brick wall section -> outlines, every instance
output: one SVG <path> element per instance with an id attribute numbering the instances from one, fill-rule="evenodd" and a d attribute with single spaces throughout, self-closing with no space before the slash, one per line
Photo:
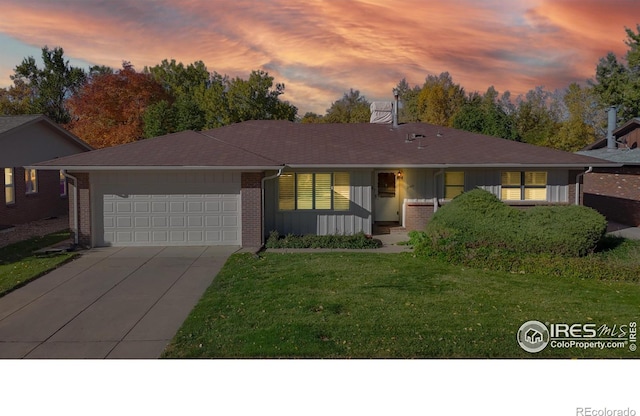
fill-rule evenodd
<path id="1" fill-rule="evenodd" d="M 89 177 L 89 173 L 71 173 L 78 181 L 78 223 L 79 227 L 78 234 L 78 242 L 81 247 L 92 247 L 91 212 Z M 70 222 L 73 222 L 73 205 L 71 205 L 70 212 Z"/>
<path id="2" fill-rule="evenodd" d="M 2 186 L 0 201 L 0 224 L 9 225 L 21 224 L 52 217 L 56 217 L 67 214 L 68 208 L 68 198 L 60 196 L 59 171 L 41 170 L 37 171 L 37 177 L 38 193 L 26 195 L 25 174 L 24 168 L 14 168 L 15 198 L 15 203 L 10 205 L 6 205 L 4 183 L 4 169 L 0 169 L 1 182 Z"/>
<path id="3" fill-rule="evenodd" d="M 262 214 L 262 200 L 261 181 L 264 176 L 264 172 L 242 172 L 241 177 L 242 231 L 242 247 L 261 247 L 263 235 Z"/>
<path id="4" fill-rule="evenodd" d="M 584 171 L 569 171 L 568 188 L 568 204 L 575 205 L 576 191 L 576 180 L 579 174 L 580 174 Z M 584 191 L 582 183 L 585 179 L 581 178 L 580 191 L 580 199 L 579 201 L 581 205 L 582 203 Z"/>
<path id="5" fill-rule="evenodd" d="M 421 231 L 425 229 L 426 225 L 434 214 L 434 207 L 433 203 L 427 202 L 417 202 L 415 203 L 408 203 L 405 208 L 405 213 L 404 224 L 407 231 L 412 231 L 417 230 Z"/>
<path id="6" fill-rule="evenodd" d="M 640 166 L 630 166 L 619 168 L 595 168 L 593 172 L 585 175 L 584 180 L 584 205 L 594 208 L 607 217 L 608 220 L 634 226 L 640 226 Z"/>

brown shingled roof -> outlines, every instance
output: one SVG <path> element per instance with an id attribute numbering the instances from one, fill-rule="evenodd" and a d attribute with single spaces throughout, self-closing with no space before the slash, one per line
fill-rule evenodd
<path id="1" fill-rule="evenodd" d="M 241 149 L 208 136 L 202 133 L 191 131 L 185 131 L 94 151 L 43 162 L 36 166 L 77 167 L 205 167 L 266 167 L 279 166 L 279 163 L 246 150 Z"/>
<path id="2" fill-rule="evenodd" d="M 404 124 L 394 129 L 391 125 L 369 124 L 302 124 L 285 121 L 248 121 L 202 132 L 188 131 L 44 162 L 39 166 L 80 167 L 188 166 L 193 167 L 272 167 L 286 165 L 295 167 L 310 166 L 396 167 L 495 166 L 553 166 L 574 167 L 611 165 L 611 162 L 561 151 L 423 123 Z"/>
<path id="3" fill-rule="evenodd" d="M 371 124 L 298 124 L 285 121 L 249 121 L 204 132 L 226 142 L 232 142 L 236 145 L 291 166 L 344 165 L 377 166 L 439 166 L 544 165 L 548 166 L 559 165 L 588 166 L 606 163 L 599 159 L 591 158 L 562 151 L 424 123 L 403 124 L 394 129 L 391 125 Z"/>

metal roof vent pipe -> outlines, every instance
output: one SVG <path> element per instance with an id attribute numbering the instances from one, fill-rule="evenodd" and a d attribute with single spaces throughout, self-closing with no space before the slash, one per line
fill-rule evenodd
<path id="1" fill-rule="evenodd" d="M 613 133 L 616 127 L 617 115 L 617 109 L 614 105 L 608 108 L 608 114 L 607 137 L 607 150 L 615 150 L 617 147 Z"/>
<path id="2" fill-rule="evenodd" d="M 393 128 L 397 128 L 398 126 L 398 115 L 399 97 L 399 93 L 398 89 L 394 88 L 393 91 L 394 96 L 393 115 Z"/>

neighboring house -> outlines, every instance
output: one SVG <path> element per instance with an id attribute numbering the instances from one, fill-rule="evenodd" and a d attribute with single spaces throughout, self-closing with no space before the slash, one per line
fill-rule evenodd
<path id="1" fill-rule="evenodd" d="M 92 150 L 92 148 L 45 116 L 41 115 L 21 115 L 19 116 L 0 116 L 0 166 L 4 187 L 0 201 L 0 225 L 7 226 L 67 214 L 69 209 L 68 202 L 66 180 L 60 171 L 40 170 L 24 167 L 39 162 Z"/>
<path id="2" fill-rule="evenodd" d="M 595 157 L 619 164 L 619 167 L 600 167 L 594 166 L 593 171 L 584 176 L 584 205 L 594 208 L 603 214 L 609 220 L 632 226 L 640 226 L 640 118 L 634 118 L 612 132 L 612 136 L 609 140 L 603 139 L 589 146 L 577 154 Z"/>
<path id="3" fill-rule="evenodd" d="M 574 203 L 579 176 L 589 167 L 619 166 L 606 161 L 483 135 L 421 123 L 405 124 L 394 127 L 388 124 L 302 124 L 285 121 L 249 121 L 202 132 L 187 131 L 40 163 L 38 169 L 64 169 L 75 178 L 69 185 L 77 185 L 77 198 L 72 204 L 79 243 L 86 246 L 131 245 L 197 245 L 230 244 L 251 247 L 261 246 L 271 229 L 284 234 L 348 234 L 360 232 L 371 234 L 374 223 L 393 222 L 410 230 L 423 228 L 437 207 L 464 191 L 480 187 L 493 193 L 509 204 L 520 207 L 538 205 Z"/>

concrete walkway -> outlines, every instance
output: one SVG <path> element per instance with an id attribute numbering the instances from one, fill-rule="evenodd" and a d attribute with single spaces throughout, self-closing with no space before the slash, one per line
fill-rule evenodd
<path id="1" fill-rule="evenodd" d="M 221 247 L 170 247 L 102 248 L 87 251 L 82 256 L 0 299 L 0 358 L 158 358 L 230 255 L 240 247 Z"/>
<path id="2" fill-rule="evenodd" d="M 640 240 L 640 227 L 635 227 L 621 224 L 612 222 L 608 223 L 607 233 L 610 235 L 636 240 Z"/>

